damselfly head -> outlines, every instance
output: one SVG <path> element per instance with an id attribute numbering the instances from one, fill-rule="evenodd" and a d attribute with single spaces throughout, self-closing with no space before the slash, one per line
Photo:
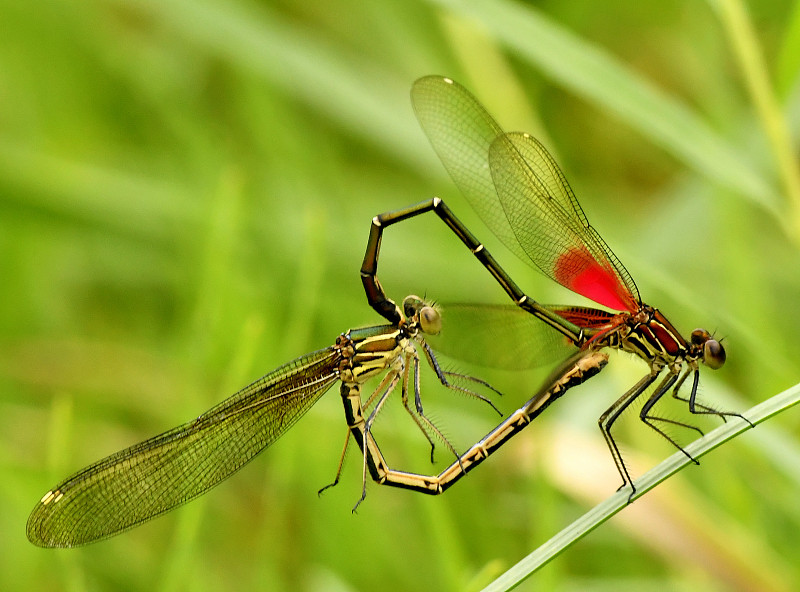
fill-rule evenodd
<path id="1" fill-rule="evenodd" d="M 721 343 L 717 340 L 707 331 L 703 329 L 695 329 L 691 335 L 691 340 L 692 344 L 702 351 L 702 360 L 704 364 L 713 369 L 718 369 L 723 366 L 726 360 L 726 353 Z"/>
<path id="2" fill-rule="evenodd" d="M 424 301 L 419 296 L 411 295 L 405 298 L 403 302 L 403 309 L 407 319 L 411 322 L 416 321 L 420 330 L 425 334 L 435 335 L 441 332 L 442 326 L 442 322 L 441 313 L 432 305 Z"/>

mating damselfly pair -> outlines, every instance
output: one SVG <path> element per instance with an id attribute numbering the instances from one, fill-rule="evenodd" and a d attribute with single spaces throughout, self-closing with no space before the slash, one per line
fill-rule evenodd
<path id="1" fill-rule="evenodd" d="M 703 433 L 696 427 L 654 414 L 654 406 L 667 393 L 687 402 L 691 413 L 730 416 L 739 414 L 718 411 L 696 402 L 700 363 L 718 369 L 725 361 L 724 348 L 708 331 L 696 329 L 687 341 L 658 310 L 642 302 L 632 277 L 587 220 L 558 165 L 539 142 L 525 133 L 506 133 L 466 89 L 446 77 L 429 76 L 413 85 L 412 100 L 419 122 L 454 181 L 487 226 L 511 250 L 558 283 L 613 311 L 577 306 L 544 306 L 525 294 L 490 253 L 438 197 L 373 219 L 360 275 L 370 304 L 389 324 L 345 331 L 332 345 L 281 366 L 193 420 L 105 458 L 72 475 L 47 493 L 35 507 L 26 525 L 29 541 L 44 547 L 68 547 L 89 543 L 118 533 L 164 513 L 200 495 L 234 473 L 281 436 L 334 384 L 339 381 L 348 432 L 345 453 L 351 437 L 362 453 L 362 502 L 366 491 L 367 474 L 378 483 L 433 494 L 441 493 L 498 449 L 566 391 L 598 373 L 608 362 L 602 348 L 622 349 L 644 359 L 648 372 L 603 413 L 598 422 L 621 478 L 633 495 L 635 487 L 611 431 L 621 414 L 655 384 L 640 411 L 640 419 L 683 451 L 662 426 L 673 423 Z M 493 388 L 478 378 L 444 372 L 425 337 L 446 331 L 449 323 L 469 323 L 475 307 L 445 309 L 444 323 L 439 309 L 412 295 L 399 306 L 384 293 L 376 273 L 384 228 L 427 212 L 435 212 L 480 261 L 514 302 L 501 312 L 519 318 L 549 353 L 563 351 L 563 360 L 533 397 L 464 453 L 458 453 L 424 412 L 419 381 L 423 357 L 443 385 L 485 400 Z M 431 444 L 435 435 L 452 451 L 456 461 L 439 474 L 430 476 L 396 470 L 384 458 L 372 429 L 377 414 L 398 388 L 404 408 Z M 373 378 L 380 384 L 363 400 L 363 385 Z M 691 376 L 688 396 L 680 389 Z"/>

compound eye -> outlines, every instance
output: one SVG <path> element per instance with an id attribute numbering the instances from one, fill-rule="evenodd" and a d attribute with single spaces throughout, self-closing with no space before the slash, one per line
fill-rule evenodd
<path id="1" fill-rule="evenodd" d="M 413 295 L 409 295 L 404 299 L 403 304 L 403 311 L 407 319 L 409 319 L 415 315 L 423 306 L 422 300 L 417 296 Z"/>
<path id="2" fill-rule="evenodd" d="M 726 353 L 722 345 L 717 341 L 713 339 L 708 339 L 703 346 L 703 362 L 709 367 L 713 369 L 718 369 L 723 366 L 726 360 Z"/>
<path id="3" fill-rule="evenodd" d="M 691 343 L 694 345 L 702 345 L 711 339 L 711 334 L 704 329 L 695 329 L 691 334 Z"/>
<path id="4" fill-rule="evenodd" d="M 431 335 L 436 335 L 440 333 L 442 328 L 442 320 L 440 312 L 431 306 L 423 306 L 419 311 L 418 315 L 419 321 L 419 326 L 422 332 Z"/>

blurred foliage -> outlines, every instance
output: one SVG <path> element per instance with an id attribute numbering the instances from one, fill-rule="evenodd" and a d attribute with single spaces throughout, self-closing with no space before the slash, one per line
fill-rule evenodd
<path id="1" fill-rule="evenodd" d="M 724 335 L 729 362 L 720 372 L 703 372 L 702 395 L 724 407 L 743 409 L 797 382 L 800 276 L 797 171 L 800 2 L 628 2 L 406 1 L 106 0 L 24 2 L 0 2 L 0 278 L 0 471 L 0 587 L 4 590 L 476 590 L 617 488 L 617 477 L 596 425 L 596 416 L 645 371 L 641 362 L 616 354 L 604 375 L 574 393 L 440 499 L 372 486 L 355 517 L 349 511 L 361 490 L 358 456 L 351 453 L 341 484 L 318 499 L 315 492 L 333 477 L 345 429 L 335 389 L 257 462 L 201 500 L 120 537 L 78 550 L 44 551 L 27 544 L 23 526 L 34 503 L 54 482 L 101 456 L 196 416 L 248 381 L 301 354 L 327 345 L 348 328 L 381 321 L 365 304 L 358 273 L 372 215 L 442 195 L 527 290 L 544 302 L 576 302 L 577 297 L 550 283 L 501 249 L 455 191 L 414 120 L 407 94 L 413 79 L 432 72 L 452 76 L 472 90 L 507 129 L 531 130 L 556 154 L 590 218 L 637 280 L 641 294 L 687 333 L 698 324 Z M 791 411 L 734 441 L 630 507 L 535 575 L 524 589 L 593 590 L 792 590 L 800 587 L 798 415 Z M 436 219 L 419 219 L 386 232 L 380 278 L 392 298 L 422 292 L 440 301 L 504 302 L 499 288 Z M 429 386 L 426 408 L 461 448 L 470 445 L 497 421 L 490 409 Z M 393 404 L 375 427 L 385 453 L 396 467 L 432 472 L 420 434 Z M 672 451 L 630 415 L 621 430 L 634 471 L 641 472 Z M 543 374 L 474 369 L 501 387 L 505 412 L 519 405 Z"/>

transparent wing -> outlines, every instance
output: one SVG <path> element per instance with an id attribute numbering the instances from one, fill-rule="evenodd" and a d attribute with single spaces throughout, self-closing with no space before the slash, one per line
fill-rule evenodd
<path id="1" fill-rule="evenodd" d="M 508 133 L 498 137 L 490 147 L 488 157 L 497 196 L 517 239 L 530 261 L 544 273 L 566 287 L 610 308 L 633 311 L 638 309 L 639 294 L 631 276 L 587 220 L 585 215 L 561 170 L 541 143 L 530 135 L 521 133 Z"/>
<path id="2" fill-rule="evenodd" d="M 438 76 L 429 76 L 416 81 L 412 89 L 412 100 L 417 117 L 438 156 L 462 193 L 489 228 L 515 254 L 564 286 L 599 303 L 617 310 L 637 310 L 639 301 L 638 291 L 629 273 L 590 224 L 558 165 L 540 143 L 526 134 L 507 134 L 470 92 L 454 81 Z"/>
<path id="3" fill-rule="evenodd" d="M 494 140 L 504 132 L 499 125 L 471 93 L 454 81 L 438 76 L 427 76 L 416 81 L 411 90 L 412 103 L 417 117 L 434 150 L 459 189 L 490 230 L 513 252 L 525 261 L 526 256 L 497 200 L 488 160 L 489 149 Z"/>
<path id="4" fill-rule="evenodd" d="M 27 532 L 30 542 L 45 547 L 67 547 L 85 544 L 120 532 L 166 512 L 200 495 L 230 476 L 278 438 L 305 413 L 337 379 L 336 369 L 341 355 L 331 347 L 304 356 L 278 368 L 193 420 L 159 435 L 102 459 L 70 477 L 53 489 L 35 507 L 28 520 Z"/>
<path id="5" fill-rule="evenodd" d="M 513 305 L 444 304 L 442 308 L 442 317 L 445 329 L 438 335 L 428 335 L 425 340 L 436 350 L 449 357 L 486 367 L 515 370 L 528 369 L 545 365 L 564 358 L 567 353 L 575 350 L 574 346 L 559 332 L 523 310 Z"/>

